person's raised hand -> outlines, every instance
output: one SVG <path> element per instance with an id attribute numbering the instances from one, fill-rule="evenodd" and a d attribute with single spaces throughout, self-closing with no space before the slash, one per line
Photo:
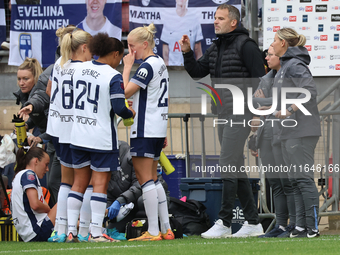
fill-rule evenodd
<path id="1" fill-rule="evenodd" d="M 131 66 L 133 65 L 135 60 L 135 56 L 136 52 L 131 50 L 131 48 L 128 44 L 129 53 L 125 56 L 124 56 L 123 60 L 124 66 Z"/>
<path id="2" fill-rule="evenodd" d="M 181 39 L 178 41 L 181 47 L 181 51 L 185 53 L 189 52 L 191 49 L 190 44 L 190 40 L 188 36 L 189 35 L 183 35 Z"/>

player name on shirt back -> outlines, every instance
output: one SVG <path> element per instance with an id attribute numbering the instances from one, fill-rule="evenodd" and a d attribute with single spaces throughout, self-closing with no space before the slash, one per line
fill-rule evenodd
<path id="1" fill-rule="evenodd" d="M 88 75 L 89 75 L 95 78 L 96 79 L 99 77 L 100 73 L 92 69 L 84 69 L 83 71 L 82 69 L 82 74 L 83 76 Z"/>

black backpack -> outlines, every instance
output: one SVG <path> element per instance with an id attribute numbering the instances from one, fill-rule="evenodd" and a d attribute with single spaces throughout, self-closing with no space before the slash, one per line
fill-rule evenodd
<path id="1" fill-rule="evenodd" d="M 187 235 L 199 235 L 204 232 L 210 228 L 210 224 L 209 217 L 205 211 L 206 207 L 201 202 L 191 199 L 189 199 L 185 202 L 173 197 L 170 197 L 169 213 L 173 215 L 176 220 L 181 224 L 183 229 L 183 233 Z"/>

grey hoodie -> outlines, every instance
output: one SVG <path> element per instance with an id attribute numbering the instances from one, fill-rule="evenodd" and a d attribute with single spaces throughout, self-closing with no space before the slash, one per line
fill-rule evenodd
<path id="1" fill-rule="evenodd" d="M 281 68 L 276 75 L 273 87 L 277 87 L 279 91 L 278 98 L 278 103 L 277 110 L 281 110 L 281 88 L 286 87 L 297 87 L 307 89 L 311 94 L 311 99 L 303 105 L 312 115 L 305 115 L 299 110 L 298 110 L 286 119 L 292 119 L 296 120 L 298 124 L 294 127 L 282 127 L 280 133 L 280 139 L 282 140 L 305 137 L 312 136 L 321 136 L 321 130 L 319 113 L 316 101 L 317 93 L 316 86 L 308 66 L 311 60 L 306 48 L 301 46 L 289 47 L 285 53 L 280 59 L 281 64 Z M 306 94 L 300 93 L 288 93 L 286 98 L 304 98 Z M 285 125 L 291 125 L 294 123 L 286 121 Z M 286 105 L 285 109 L 286 109 L 291 105 Z"/>
<path id="2" fill-rule="evenodd" d="M 253 106 L 256 110 L 259 106 L 271 106 L 272 104 L 272 89 L 275 75 L 277 74 L 276 70 L 272 70 L 269 72 L 264 76 L 260 78 L 260 82 L 258 87 L 257 90 L 261 89 L 263 91 L 265 98 L 257 98 L 253 96 Z M 262 126 L 258 128 L 257 133 L 257 138 L 256 145 L 258 149 L 262 140 L 263 139 L 272 139 L 273 135 L 273 131 L 272 122 L 265 120 L 271 119 L 275 119 L 277 118 L 273 115 L 267 115 L 269 116 L 261 117 L 261 120 L 265 122 Z M 277 122 L 274 122 L 275 125 L 277 125 Z M 277 130 L 279 130 L 278 127 Z"/>

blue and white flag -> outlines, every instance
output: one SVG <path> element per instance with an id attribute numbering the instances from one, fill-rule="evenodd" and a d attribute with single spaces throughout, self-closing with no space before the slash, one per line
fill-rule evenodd
<path id="1" fill-rule="evenodd" d="M 5 41 L 6 41 L 6 17 L 5 13 L 4 2 L 6 0 L 0 0 L 0 44 Z"/>
<path id="2" fill-rule="evenodd" d="M 214 15 L 218 6 L 224 3 L 233 5 L 241 11 L 241 0 L 183 0 L 181 4 L 184 6 L 175 5 L 177 1 L 173 0 L 168 1 L 162 0 L 130 0 L 129 12 L 130 30 L 140 26 L 147 25 L 153 22 L 156 26 L 157 32 L 155 36 L 156 47 L 154 48 L 154 52 L 162 57 L 165 61 L 167 65 L 174 66 L 179 66 L 183 65 L 183 59 L 180 46 L 178 42 L 184 33 L 189 36 L 191 47 L 196 55 L 205 51 L 212 43 L 216 36 L 214 30 Z"/>
<path id="3" fill-rule="evenodd" d="M 55 62 L 55 52 L 57 47 L 58 41 L 55 33 L 58 28 L 72 24 L 77 26 L 94 35 L 99 32 L 108 32 L 110 36 L 114 36 L 121 40 L 122 14 L 122 0 L 101 0 L 97 1 L 89 0 L 11 0 L 12 5 L 10 39 L 10 48 L 9 65 L 20 65 L 26 57 L 32 57 L 37 59 L 44 68 Z M 105 20 L 99 27 L 96 21 L 101 18 Z"/>

